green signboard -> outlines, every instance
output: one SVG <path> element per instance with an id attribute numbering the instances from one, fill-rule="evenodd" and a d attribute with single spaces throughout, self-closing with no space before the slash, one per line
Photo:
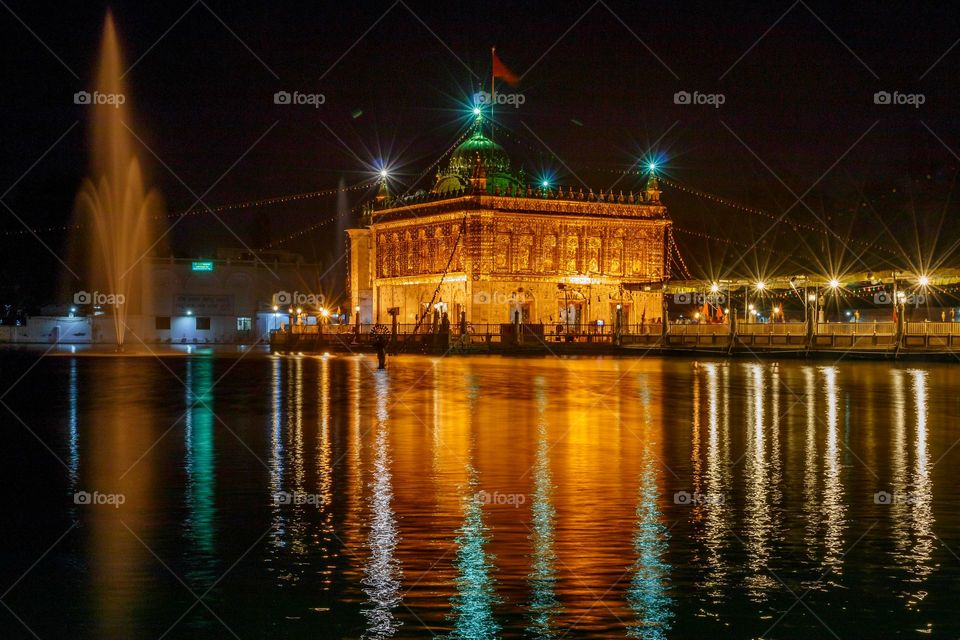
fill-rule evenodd
<path id="1" fill-rule="evenodd" d="M 192 272 L 210 272 L 214 271 L 214 261 L 192 261 Z"/>

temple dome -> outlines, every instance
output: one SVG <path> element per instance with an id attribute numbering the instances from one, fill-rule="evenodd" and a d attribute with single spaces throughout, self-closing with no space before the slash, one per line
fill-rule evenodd
<path id="1" fill-rule="evenodd" d="M 510 160 L 503 147 L 485 136 L 478 126 L 471 137 L 458 146 L 452 153 L 448 166 L 448 172 L 463 175 L 471 175 L 476 165 L 479 156 L 481 166 L 488 174 L 509 172 L 510 166 Z"/>
<path id="2" fill-rule="evenodd" d="M 438 174 L 436 182 L 432 191 L 439 194 L 444 194 L 460 192 L 471 188 L 471 179 L 482 177 L 481 188 L 489 193 L 515 188 L 521 185 L 522 177 L 513 176 L 510 167 L 510 159 L 503 147 L 484 135 L 482 117 L 478 116 L 473 126 L 473 130 L 469 138 L 459 145 L 452 153 L 446 169 Z"/>

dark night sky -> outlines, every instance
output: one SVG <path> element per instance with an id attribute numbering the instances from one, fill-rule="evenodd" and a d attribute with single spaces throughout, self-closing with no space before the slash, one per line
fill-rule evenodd
<path id="1" fill-rule="evenodd" d="M 354 184 L 370 176 L 364 162 L 387 157 L 399 183 L 409 182 L 450 145 L 464 125 L 467 95 L 489 78 L 489 47 L 495 44 L 502 60 L 521 75 L 525 105 L 499 110 L 497 120 L 514 134 L 497 138 L 530 175 L 547 170 L 562 184 L 604 188 L 652 148 L 670 180 L 780 214 L 816 183 L 804 200 L 841 238 L 797 233 L 781 224 L 767 239 L 774 251 L 752 251 L 736 271 L 790 271 L 793 259 L 830 268 L 854 268 L 860 264 L 846 242 L 850 237 L 902 244 L 903 262 L 932 261 L 958 265 L 951 247 L 960 227 L 952 197 L 960 143 L 956 103 L 960 62 L 960 15 L 952 3 L 622 3 L 449 3 L 231 2 L 111 2 L 128 65 L 142 56 L 128 77 L 138 133 L 167 166 L 140 151 L 171 212 L 190 206 L 194 198 L 176 177 L 202 194 L 277 121 L 275 125 L 203 200 L 210 206 Z M 53 3 L 13 0 L 0 13 L 4 74 L 0 192 L 21 179 L 2 200 L 33 228 L 69 223 L 75 193 L 87 166 L 85 107 L 72 104 L 74 92 L 91 86 L 106 2 Z M 33 303 L 48 300 L 60 271 L 41 243 L 29 235 L 3 235 L 3 296 Z M 665 189 L 676 227 L 751 243 L 763 234 L 770 221 Z M 335 212 L 336 198 L 326 198 L 223 215 L 244 241 L 279 239 Z M 176 253 L 201 255 L 237 241 L 210 215 L 183 220 L 173 235 Z M 744 249 L 676 234 L 693 274 L 711 277 L 732 268 Z M 343 244 L 335 226 L 282 245 L 324 262 L 340 254 Z M 322 107 L 273 105 L 277 90 L 325 94 Z M 922 107 L 873 104 L 875 91 L 924 94 Z M 722 107 L 674 104 L 675 91 L 724 94 Z M 66 234 L 42 233 L 41 239 L 58 255 L 65 255 Z M 794 206 L 789 217 L 819 223 L 804 206 Z M 3 207 L 3 231 L 23 229 Z M 638 189 L 642 179 L 630 176 L 617 187 Z M 75 122 L 80 122 L 32 168 L 37 159 Z"/>

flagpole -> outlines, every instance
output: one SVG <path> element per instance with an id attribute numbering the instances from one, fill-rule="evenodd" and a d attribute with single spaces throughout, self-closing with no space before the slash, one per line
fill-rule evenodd
<path id="1" fill-rule="evenodd" d="M 492 140 L 494 136 L 493 125 L 493 106 L 495 102 L 495 81 L 494 68 L 495 46 L 491 46 L 491 81 L 490 104 L 490 112 L 489 116 L 490 122 L 490 139 Z"/>

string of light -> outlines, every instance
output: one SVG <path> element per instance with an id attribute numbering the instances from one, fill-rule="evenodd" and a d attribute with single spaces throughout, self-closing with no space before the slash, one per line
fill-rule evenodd
<path id="1" fill-rule="evenodd" d="M 864 241 L 856 238 L 842 238 L 834 231 L 805 223 L 795 221 L 784 216 L 778 216 L 767 211 L 760 209 L 743 205 L 722 197 L 682 185 L 662 176 L 658 178 L 662 184 L 697 197 L 709 200 L 730 208 L 747 213 L 761 216 L 779 223 L 788 225 L 795 231 L 802 229 L 821 234 L 833 236 L 842 242 L 856 244 L 868 248 L 878 249 L 893 255 L 898 255 L 893 250 L 873 242 Z"/>
<path id="2" fill-rule="evenodd" d="M 359 191 L 368 189 L 375 183 L 368 180 L 356 185 L 295 194 L 291 194 L 238 203 L 230 203 L 214 207 L 196 206 L 186 210 L 153 216 L 153 219 L 171 219 L 213 213 L 219 213 L 232 210 L 247 209 L 292 202 L 339 194 L 346 192 Z M 51 233 L 84 229 L 87 225 L 77 223 L 77 224 L 58 225 L 40 228 L 6 230 L 1 233 L 5 236 L 15 236 L 29 234 Z"/>

